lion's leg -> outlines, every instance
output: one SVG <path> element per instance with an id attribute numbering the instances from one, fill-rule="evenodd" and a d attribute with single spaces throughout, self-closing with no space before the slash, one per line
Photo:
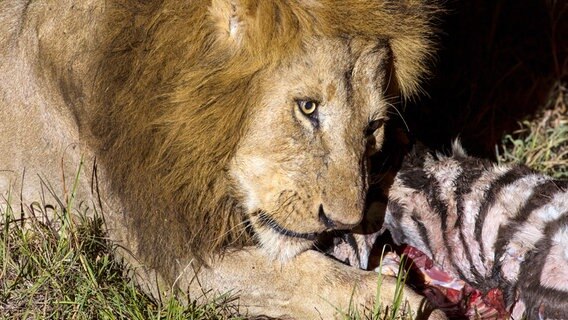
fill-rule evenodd
<path id="1" fill-rule="evenodd" d="M 190 267 L 187 273 L 181 276 L 178 283 L 182 289 L 188 289 L 193 296 L 199 296 L 206 292 L 213 294 L 232 292 L 238 296 L 242 311 L 254 315 L 263 315 L 280 318 L 319 319 L 341 318 L 341 312 L 348 312 L 350 303 L 361 310 L 372 308 L 377 290 L 378 274 L 360 270 L 344 265 L 315 251 L 309 251 L 301 254 L 287 263 L 283 264 L 277 261 L 269 261 L 257 248 L 249 248 L 228 253 L 223 258 L 215 262 L 208 268 L 201 268 L 196 279 Z M 406 287 L 403 297 L 408 301 L 416 319 L 446 319 L 440 311 L 431 312 L 425 309 L 425 299 Z M 389 305 L 395 296 L 396 280 L 390 277 L 383 277 L 379 300 L 384 305 Z"/>

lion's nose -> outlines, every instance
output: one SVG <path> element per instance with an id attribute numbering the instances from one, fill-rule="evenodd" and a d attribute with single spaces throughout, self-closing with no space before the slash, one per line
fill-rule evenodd
<path id="1" fill-rule="evenodd" d="M 351 229 L 357 225 L 360 221 L 360 219 L 357 219 L 357 221 L 352 221 L 344 220 L 339 218 L 333 219 L 328 216 L 325 212 L 323 205 L 320 204 L 318 215 L 319 219 L 327 228 L 332 229 Z"/>

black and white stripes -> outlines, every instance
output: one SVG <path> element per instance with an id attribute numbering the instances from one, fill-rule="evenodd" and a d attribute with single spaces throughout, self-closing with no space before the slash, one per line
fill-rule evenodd
<path id="1" fill-rule="evenodd" d="M 485 292 L 497 288 L 503 291 L 507 306 L 511 308 L 513 318 L 518 319 L 525 310 L 528 319 L 559 319 L 568 318 L 568 182 L 556 180 L 522 166 L 499 166 L 486 161 L 467 156 L 457 142 L 450 157 L 418 150 L 413 151 L 404 162 L 389 193 L 389 202 L 385 218 L 385 225 L 391 233 L 395 242 L 408 244 L 421 250 L 447 271 Z"/>

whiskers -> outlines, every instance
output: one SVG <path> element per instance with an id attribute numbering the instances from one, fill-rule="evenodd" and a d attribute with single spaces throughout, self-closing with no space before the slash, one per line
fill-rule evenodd
<path id="1" fill-rule="evenodd" d="M 215 239 L 218 240 L 225 239 L 231 234 L 232 234 L 239 229 L 240 229 L 238 233 L 236 235 L 231 241 L 227 243 L 228 246 L 232 246 L 241 242 L 239 241 L 244 239 L 243 238 L 247 235 L 251 222 L 250 218 L 246 218 L 241 222 L 239 223 L 234 225 L 229 229 L 221 234 Z"/>
<path id="2" fill-rule="evenodd" d="M 282 235 L 295 238 L 311 239 L 315 237 L 315 233 L 303 233 L 285 228 L 293 217 L 296 221 L 300 221 L 303 207 L 305 206 L 305 202 L 297 191 L 289 190 L 285 190 L 280 193 L 277 202 L 277 206 L 270 211 L 259 209 L 251 213 L 243 215 L 243 220 L 239 223 L 231 226 L 231 228 L 218 235 L 216 239 L 225 239 L 232 234 L 236 236 L 227 244 L 229 246 L 240 243 L 244 237 L 251 237 L 259 241 L 259 228 L 265 228 Z"/>
<path id="3" fill-rule="evenodd" d="M 395 104 L 399 102 L 395 101 L 391 101 L 393 102 L 389 101 L 395 97 L 390 97 L 385 100 L 388 107 L 387 114 L 393 114 L 399 116 L 403 123 L 407 131 L 410 132 L 409 126 L 408 125 L 401 111 L 397 108 Z M 394 112 L 390 111 L 392 110 L 396 111 Z"/>

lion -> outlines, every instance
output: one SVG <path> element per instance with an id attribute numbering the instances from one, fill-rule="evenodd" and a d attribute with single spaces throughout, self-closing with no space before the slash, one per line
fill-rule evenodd
<path id="1" fill-rule="evenodd" d="M 361 222 L 368 186 L 369 156 L 381 148 L 389 107 L 398 94 L 407 99 L 418 93 L 431 61 L 436 6 L 424 0 L 273 1 L 241 0 L 174 1 L 96 0 L 26 1 L 0 1 L 0 135 L 5 143 L 0 161 L 0 188 L 5 200 L 25 214 L 31 209 L 25 204 L 40 199 L 46 208 L 60 193 L 97 206 L 105 215 L 109 236 L 122 248 L 121 255 L 135 266 L 141 284 L 158 296 L 166 291 L 187 292 L 195 298 L 203 293 L 237 292 L 241 312 L 251 315 L 304 319 L 336 317 L 352 303 L 368 308 L 375 299 L 378 274 L 349 267 L 311 249 L 321 232 L 351 228 Z M 387 304 L 391 301 L 397 281 L 384 278 L 379 300 Z M 404 296 L 417 311 L 425 302 L 408 288 Z M 439 311 L 424 310 L 415 317 L 443 318 Z M 83 178 L 74 181 L 78 166 L 83 168 Z"/>

